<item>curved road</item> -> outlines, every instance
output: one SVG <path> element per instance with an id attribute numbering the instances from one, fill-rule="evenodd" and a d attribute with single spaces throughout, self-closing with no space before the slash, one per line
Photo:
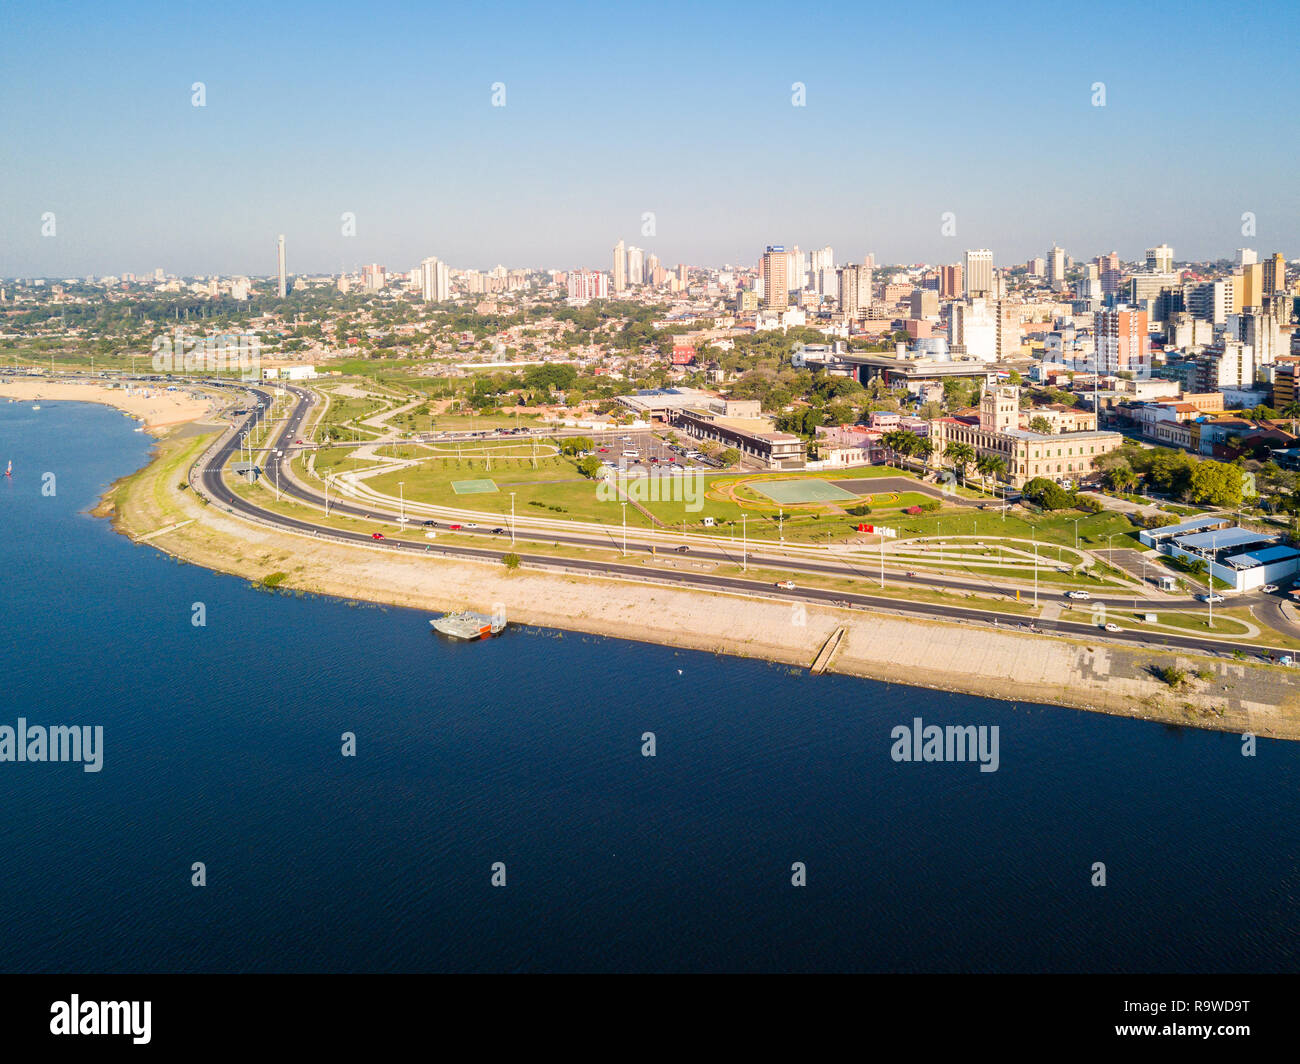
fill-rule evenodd
<path id="1" fill-rule="evenodd" d="M 534 568 L 586 572 L 594 575 L 619 576 L 711 589 L 757 593 L 769 598 L 785 598 L 940 619 L 975 621 L 1015 630 L 1060 633 L 1175 650 L 1180 649 L 1223 655 L 1234 649 L 1231 643 L 1188 635 L 1128 631 L 1101 634 L 1093 623 L 1060 617 L 1054 622 L 1029 622 L 1021 615 L 950 605 L 922 603 L 888 597 L 806 587 L 782 590 L 767 582 L 704 574 L 651 571 L 637 565 L 582 559 L 557 559 L 551 556 L 518 554 L 522 562 Z M 222 470 L 240 445 L 240 436 L 255 423 L 259 409 L 270 409 L 273 396 L 258 386 L 208 382 L 249 392 L 258 404 L 218 445 L 189 472 L 209 499 L 231 512 L 298 532 L 344 542 L 378 546 L 369 534 L 333 529 L 269 511 L 227 490 Z M 265 451 L 264 475 L 274 478 L 292 449 L 285 445 L 297 438 L 314 401 L 312 395 L 300 388 L 286 388 L 299 400 Z M 413 553 L 499 562 L 507 550 L 419 542 L 385 537 L 382 548 Z M 286 476 L 279 476 L 279 491 L 310 505 L 322 507 L 325 499 Z M 397 515 L 363 509 L 342 501 L 331 502 L 330 510 L 365 519 L 397 523 Z M 844 568 L 783 559 L 764 564 L 807 571 L 849 575 Z M 589 537 L 548 534 L 538 539 L 584 546 L 609 546 Z M 929 577 L 915 577 L 910 582 L 929 587 L 943 586 L 968 593 L 968 586 Z M 690 556 L 733 563 L 738 560 L 724 551 L 693 549 Z M 1090 600 L 1117 606 L 1134 602 L 1131 595 Z M 1178 601 L 1164 600 L 1152 608 L 1167 608 L 1195 604 L 1193 600 Z M 874 577 L 867 567 L 849 572 L 866 580 Z M 1252 648 L 1280 655 L 1293 653 L 1279 648 Z M 638 552 L 650 553 L 650 544 L 634 544 Z M 1013 597 L 1016 589 L 988 588 Z M 889 580 L 909 583 L 909 578 L 891 574 Z"/>

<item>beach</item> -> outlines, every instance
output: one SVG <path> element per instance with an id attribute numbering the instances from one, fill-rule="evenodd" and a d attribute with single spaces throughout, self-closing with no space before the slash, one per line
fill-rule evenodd
<path id="1" fill-rule="evenodd" d="M 0 378 L 0 402 L 11 399 L 27 402 L 88 402 L 111 406 L 143 422 L 145 430 L 156 436 L 176 426 L 191 422 L 214 412 L 218 405 L 213 398 L 194 398 L 194 389 L 180 386 L 174 391 L 168 391 L 162 381 L 152 387 L 138 384 L 115 387 L 88 381 L 28 378 Z"/>

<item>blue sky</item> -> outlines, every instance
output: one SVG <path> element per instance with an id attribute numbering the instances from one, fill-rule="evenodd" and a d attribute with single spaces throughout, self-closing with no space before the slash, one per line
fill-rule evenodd
<path id="1" fill-rule="evenodd" d="M 154 269 L 180 273 L 272 273 L 275 235 L 286 233 L 291 272 L 332 272 L 374 261 L 402 270 L 433 254 L 459 266 L 604 267 L 619 237 L 674 263 L 754 262 L 765 242 L 834 247 L 841 261 L 874 252 L 878 261 L 957 261 L 964 247 L 992 247 L 997 263 L 1016 263 L 1058 242 L 1079 259 L 1114 249 L 1129 258 L 1164 240 L 1180 259 L 1231 255 L 1239 245 L 1300 257 L 1299 119 L 1294 103 L 1294 15 L 1259 3 L 1048 6 L 807 4 L 329 4 L 47 3 L 0 8 L 0 276 L 68 276 Z M 1255 212 L 1258 236 L 1241 236 L 1242 212 Z M 206 83 L 206 107 L 191 106 L 193 82 Z M 506 107 L 491 107 L 492 83 L 505 83 Z M 41 215 L 55 212 L 56 236 L 41 237 Z M 341 235 L 342 212 L 356 214 L 356 237 Z M 943 212 L 956 214 L 956 236 L 940 235 Z M 806 85 L 806 107 L 791 106 L 792 83 Z M 640 235 L 644 211 L 654 211 L 656 236 Z M 1096 81 L 1106 84 L 1106 107 L 1091 106 Z"/>

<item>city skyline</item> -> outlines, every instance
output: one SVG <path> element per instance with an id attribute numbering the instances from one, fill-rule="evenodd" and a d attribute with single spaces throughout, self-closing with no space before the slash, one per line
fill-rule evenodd
<path id="1" fill-rule="evenodd" d="M 1230 256 L 1236 246 L 1300 247 L 1300 213 L 1286 175 L 1297 122 L 1236 107 L 1213 75 L 1169 85 L 1146 76 L 1176 10 L 1185 69 L 1247 69 L 1259 98 L 1285 93 L 1286 36 L 1269 32 L 1262 6 L 1223 15 L 1162 4 L 1124 13 L 1124 35 L 1115 35 L 1118 5 L 1101 5 L 1088 25 L 1024 24 L 1023 15 L 936 7 L 933 32 L 911 47 L 877 48 L 862 62 L 861 41 L 915 41 L 911 16 L 828 6 L 814 31 L 790 34 L 780 20 L 739 30 L 729 15 L 680 7 L 544 15 L 504 6 L 489 14 L 398 9 L 360 27 L 340 5 L 319 5 L 309 22 L 246 5 L 195 15 L 175 48 L 179 17 L 154 4 L 133 4 L 108 21 L 92 6 L 8 11 L 0 41 L 0 91 L 27 104 L 3 119 L 9 153 L 0 167 L 0 276 L 106 275 L 132 263 L 165 261 L 174 274 L 262 273 L 267 236 L 285 232 L 297 273 L 337 273 L 370 262 L 417 265 L 434 247 L 444 261 L 483 268 L 498 262 L 553 268 L 604 268 L 619 237 L 670 262 L 751 263 L 768 241 L 842 247 L 846 260 L 959 262 L 964 249 L 990 247 L 1004 263 L 1043 254 L 1053 240 L 1080 259 L 1115 249 L 1127 260 L 1164 241 L 1187 260 Z M 573 71 L 598 89 L 574 104 Z M 58 40 L 55 50 L 19 48 L 22 40 Z M 90 62 L 103 51 L 117 57 L 112 66 Z M 1243 214 L 1253 215 L 1254 235 L 1243 235 Z M 988 62 L 995 41 L 1005 64 Z"/>

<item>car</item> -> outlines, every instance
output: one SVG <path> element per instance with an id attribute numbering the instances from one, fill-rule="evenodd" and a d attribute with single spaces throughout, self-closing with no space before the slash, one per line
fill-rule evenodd
<path id="1" fill-rule="evenodd" d="M 476 523 L 468 522 L 463 526 L 468 529 L 475 529 L 478 527 Z"/>
<path id="2" fill-rule="evenodd" d="M 1261 587 L 1261 592 L 1268 594 L 1276 593 L 1278 590 L 1278 586 L 1274 584 L 1266 584 Z"/>
<path id="3" fill-rule="evenodd" d="M 599 450 L 600 453 L 607 453 L 609 452 L 609 448 L 605 447 L 600 447 Z"/>
<path id="4" fill-rule="evenodd" d="M 795 589 L 796 585 L 794 581 L 790 580 L 777 582 L 775 586 L 780 589 L 791 590 Z"/>
<path id="5" fill-rule="evenodd" d="M 1197 595 L 1198 600 L 1204 602 L 1214 604 L 1224 603 L 1225 599 L 1216 593 Z"/>
<path id="6" fill-rule="evenodd" d="M 1117 624 L 1113 622 L 1107 622 L 1104 626 L 1105 631 L 1110 632 L 1118 632 L 1122 631 L 1121 627 Z"/>
<path id="7" fill-rule="evenodd" d="M 422 527 L 436 527 L 436 522 L 430 519 L 422 522 Z"/>
<path id="8" fill-rule="evenodd" d="M 506 533 L 506 529 L 502 527 L 499 527 L 492 529 L 492 535 L 501 535 Z"/>
<path id="9" fill-rule="evenodd" d="M 1066 593 L 1069 598 L 1076 600 L 1086 600 L 1090 599 L 1090 593 L 1085 590 L 1073 590 Z"/>
<path id="10" fill-rule="evenodd" d="M 450 530 L 461 530 L 462 526 L 461 524 L 455 523 L 448 526 Z"/>
<path id="11" fill-rule="evenodd" d="M 682 545 L 674 548 L 675 552 L 682 553 L 687 553 L 690 549 L 687 545 Z"/>
<path id="12" fill-rule="evenodd" d="M 298 445 L 303 445 L 304 441 L 300 438 L 295 440 L 295 444 Z"/>
<path id="13" fill-rule="evenodd" d="M 385 537 L 383 533 L 378 532 L 374 532 L 371 534 L 373 540 L 383 540 Z"/>

